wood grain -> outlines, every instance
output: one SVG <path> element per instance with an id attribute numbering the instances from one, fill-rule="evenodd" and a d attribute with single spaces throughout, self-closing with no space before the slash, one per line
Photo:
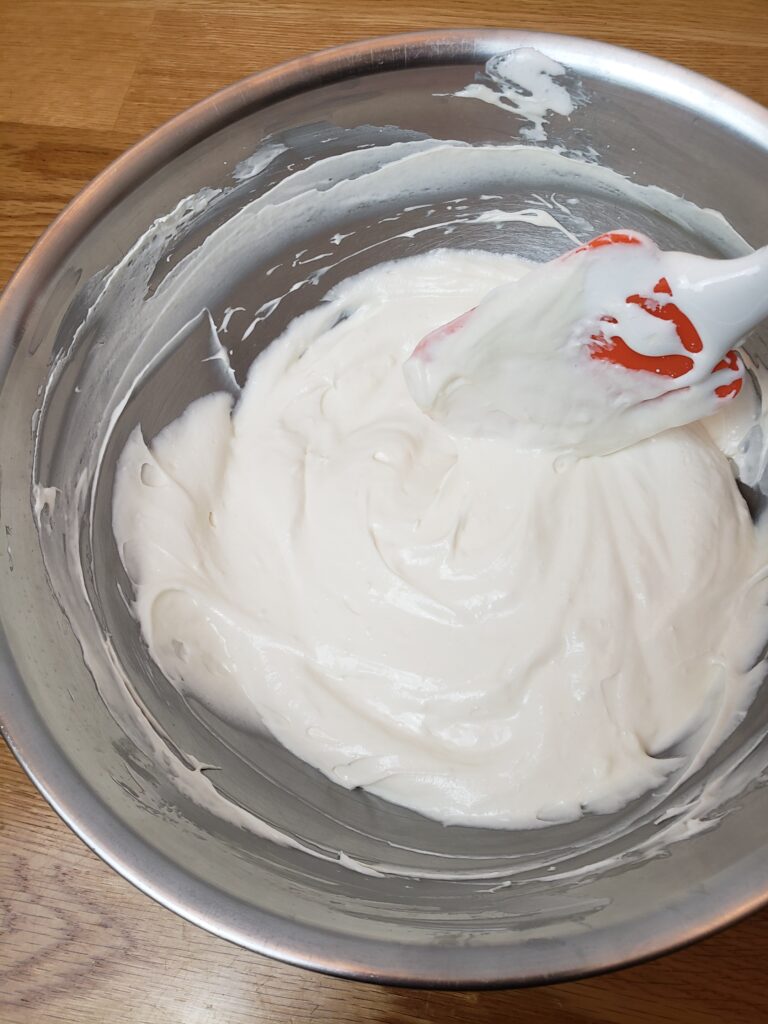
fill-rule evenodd
<path id="1" fill-rule="evenodd" d="M 0 1024 L 310 1024 L 450 1024 L 454 1022 L 536 1024 L 670 1024 L 763 1024 L 768 1018 L 768 910 L 685 952 L 614 975 L 550 988 L 501 993 L 424 993 L 341 982 L 280 965 L 217 940 L 155 905 L 107 868 L 57 819 L 3 747 L 0 751 Z M 208 93 L 255 70 L 313 49 L 371 35 L 422 28 L 474 25 L 534 28 L 585 35 L 644 49 L 708 74 L 768 104 L 768 0 L 612 0 L 440 0 L 415 5 L 401 0 L 327 0 L 323 4 L 245 0 L 0 0 L 0 286 L 47 224 L 88 180 L 144 133 Z"/>

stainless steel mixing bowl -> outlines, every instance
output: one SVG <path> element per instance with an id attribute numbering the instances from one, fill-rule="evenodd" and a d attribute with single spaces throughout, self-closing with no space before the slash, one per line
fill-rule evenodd
<path id="1" fill-rule="evenodd" d="M 643 55 L 584 40 L 516 32 L 427 32 L 355 44 L 296 61 L 236 84 L 176 118 L 119 159 L 75 200 L 33 250 L 6 291 L 1 311 L 0 502 L 4 547 L 0 609 L 4 631 L 0 680 L 5 737 L 39 789 L 74 830 L 117 871 L 164 905 L 219 935 L 282 960 L 357 978 L 416 985 L 465 986 L 532 984 L 606 970 L 670 950 L 734 921 L 768 899 L 768 788 L 761 785 L 767 758 L 768 693 L 762 692 L 725 746 L 672 800 L 683 804 L 707 785 L 713 794 L 711 819 L 692 828 L 692 837 L 651 853 L 654 837 L 677 812 L 652 794 L 621 812 L 527 832 L 446 828 L 360 792 L 345 792 L 264 737 L 251 737 L 202 708 L 184 703 L 150 663 L 119 590 L 129 590 L 112 538 L 109 513 L 114 459 L 129 429 L 139 421 L 150 437 L 209 385 L 192 335 L 149 375 L 116 419 L 99 479 L 87 482 L 91 523 L 83 522 L 81 557 L 73 569 L 57 525 L 68 509 L 43 510 L 39 534 L 30 491 L 33 477 L 50 486 L 72 485 L 73 454 L 107 437 L 107 412 L 125 393 L 126 382 L 106 378 L 97 401 L 77 400 L 101 341 L 99 324 L 71 340 L 102 277 L 154 220 L 206 185 L 224 189 L 203 217 L 194 217 L 168 257 L 172 264 L 288 167 L 286 161 L 234 185 L 230 171 L 270 133 L 284 141 L 291 161 L 313 162 L 321 133 L 328 152 L 422 135 L 494 144 L 512 139 L 521 122 L 502 109 L 445 96 L 467 83 L 491 55 L 531 44 L 563 63 L 585 100 L 569 121 L 552 123 L 567 147 L 593 146 L 615 170 L 719 210 L 752 245 L 768 240 L 768 112 L 712 81 Z M 217 767 L 207 775 L 224 798 L 317 849 L 395 865 L 401 873 L 378 878 L 271 842 L 198 805 L 116 719 L 100 696 L 119 667 L 130 679 L 136 698 L 186 764 Z M 291 254 L 321 245 L 317 224 L 258 239 L 248 277 L 200 297 L 219 316 L 227 305 L 255 308 L 292 285 Z M 504 240 L 486 224 L 446 237 L 388 240 L 377 217 L 358 210 L 336 228 L 358 232 L 345 272 L 437 243 L 504 247 Z M 717 245 L 642 207 L 598 190 L 578 196 L 594 227 L 643 227 L 667 245 L 716 252 Z M 232 354 L 238 375 L 290 317 L 320 300 L 334 275 L 298 287 Z M 488 181 L 487 187 L 512 205 L 547 190 L 548 181 Z M 717 790 L 727 758 L 743 760 L 743 791 Z M 110 657 L 86 666 L 82 651 L 97 634 L 108 638 Z M 395 210 L 402 231 L 423 218 L 404 195 Z M 68 360 L 37 412 L 50 368 L 65 352 Z M 533 256 L 551 256 L 536 233 L 521 237 Z M 436 866 L 458 877 L 417 877 Z M 432 204 L 455 199 L 436 188 Z M 360 238 L 380 247 L 366 258 Z M 269 279 L 263 271 L 278 262 L 283 268 Z M 462 197 L 471 210 L 479 196 Z"/>

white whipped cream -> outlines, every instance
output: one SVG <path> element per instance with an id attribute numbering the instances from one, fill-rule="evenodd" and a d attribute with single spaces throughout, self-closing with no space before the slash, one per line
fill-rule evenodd
<path id="1" fill-rule="evenodd" d="M 136 611 L 152 656 L 175 685 L 241 725 L 268 729 L 289 749 L 346 788 L 361 787 L 447 823 L 526 828 L 614 809 L 660 783 L 675 769 L 696 764 L 728 733 L 754 690 L 752 665 L 763 637 L 765 592 L 756 533 L 725 457 L 701 424 L 672 430 L 611 455 L 559 467 L 553 453 L 524 451 L 510 437 L 452 436 L 419 409 L 406 387 L 402 366 L 419 339 L 530 270 L 513 258 L 474 252 L 441 251 L 375 268 L 338 286 L 321 306 L 298 320 L 255 362 L 239 402 L 220 392 L 197 401 L 148 446 L 135 430 L 120 459 L 114 497 L 114 530 L 123 561 L 136 589 Z"/>

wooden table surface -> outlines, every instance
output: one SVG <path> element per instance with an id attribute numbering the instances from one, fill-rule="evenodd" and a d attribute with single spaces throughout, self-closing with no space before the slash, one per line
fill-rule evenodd
<path id="1" fill-rule="evenodd" d="M 514 1022 L 744 1024 L 768 1021 L 768 910 L 687 951 L 611 976 L 546 988 L 498 993 L 425 993 L 342 982 L 281 965 L 215 939 L 156 905 L 107 868 L 58 820 L 0 743 L 0 1024 L 237 1024 L 256 1021 L 284 1024 L 393 1024 Z M 323 4 L 290 0 L 0 0 L 0 287 L 40 233 L 79 188 L 142 135 L 203 96 L 247 74 L 308 51 L 367 36 L 429 27 L 498 26 L 541 29 L 590 36 L 643 49 L 710 75 L 768 105 L 768 0 L 423 0 L 327 0 Z"/>

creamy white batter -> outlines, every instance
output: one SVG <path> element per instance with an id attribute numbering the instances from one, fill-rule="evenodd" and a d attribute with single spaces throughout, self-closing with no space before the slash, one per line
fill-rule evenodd
<path id="1" fill-rule="evenodd" d="M 402 366 L 420 339 L 529 269 L 513 258 L 444 250 L 376 268 L 339 286 L 324 304 L 300 319 L 256 361 L 235 410 L 229 395 L 215 394 L 196 402 L 148 448 L 137 430 L 122 455 L 115 486 L 114 529 L 125 567 L 136 588 L 136 611 L 152 656 L 175 685 L 240 723 L 268 729 L 289 749 L 346 788 L 359 786 L 447 823 L 529 827 L 616 808 L 658 784 L 675 768 L 697 763 L 729 731 L 755 685 L 750 669 L 764 634 L 764 586 L 755 531 L 725 457 L 701 424 L 667 431 L 608 456 L 559 465 L 554 452 L 523 450 L 509 436 L 452 436 L 420 410 L 406 387 Z"/>

